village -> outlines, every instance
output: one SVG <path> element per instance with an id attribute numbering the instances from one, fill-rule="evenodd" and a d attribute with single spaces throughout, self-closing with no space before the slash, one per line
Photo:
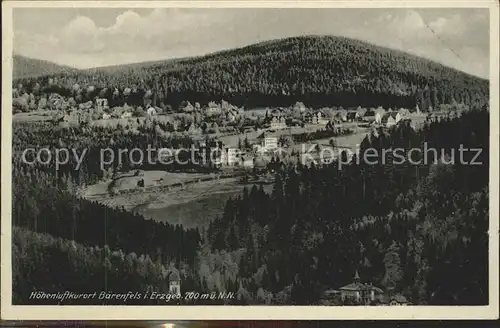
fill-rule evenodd
<path id="1" fill-rule="evenodd" d="M 460 113 L 446 109 L 439 111 L 421 112 L 418 107 L 410 109 L 404 108 L 395 109 L 373 108 L 347 108 L 337 107 L 317 109 L 312 109 L 299 102 L 287 108 L 264 108 L 248 110 L 234 106 L 223 100 L 220 104 L 212 102 L 205 106 L 184 101 L 176 111 L 162 108 L 148 103 L 143 107 L 133 107 L 126 105 L 109 108 L 107 98 L 100 98 L 76 105 L 72 98 L 66 99 L 56 93 L 40 99 L 37 110 L 26 113 L 14 110 L 14 118 L 27 119 L 38 117 L 43 120 L 48 120 L 61 127 L 80 126 L 111 128 L 123 128 L 132 132 L 145 125 L 154 124 L 164 137 L 173 134 L 189 136 L 193 140 L 195 148 L 209 153 L 213 147 L 217 147 L 219 156 L 207 164 L 223 171 L 238 169 L 252 170 L 256 167 L 259 171 L 273 160 L 296 162 L 301 152 L 312 147 L 319 152 L 325 147 L 336 148 L 338 155 L 342 149 L 350 156 L 356 152 L 356 147 L 371 130 L 387 129 L 404 122 L 417 129 L 425 122 L 441 115 L 455 116 Z M 16 99 L 18 103 L 30 103 L 29 96 L 25 95 Z"/>
<path id="2" fill-rule="evenodd" d="M 154 198 L 155 208 L 163 208 L 157 204 L 164 203 L 158 193 L 166 190 L 174 194 L 166 203 L 175 205 L 198 199 L 209 190 L 217 189 L 224 195 L 239 194 L 242 185 L 257 183 L 268 187 L 272 183 L 275 171 L 283 165 L 309 165 L 313 162 L 326 165 L 344 153 L 349 158 L 356 154 L 363 139 L 373 131 L 388 130 L 400 124 L 408 124 L 416 130 L 426 122 L 443 115 L 451 117 L 460 115 L 460 111 L 445 108 L 435 111 L 422 112 L 418 107 L 393 109 L 355 107 L 351 108 L 333 107 L 317 109 L 308 108 L 300 101 L 289 107 L 245 109 L 236 107 L 225 101 L 209 103 L 203 106 L 185 101 L 176 109 L 154 106 L 149 101 L 143 106 L 133 107 L 128 105 L 109 107 L 107 98 L 99 98 L 77 105 L 74 100 L 54 93 L 34 103 L 30 95 L 25 94 L 14 99 L 14 121 L 32 122 L 42 120 L 62 128 L 79 127 L 90 129 L 120 129 L 139 136 L 143 127 L 153 127 L 161 138 L 176 136 L 190 138 L 198 162 L 187 165 L 172 165 L 172 149 L 165 153 L 158 149 L 156 161 L 169 164 L 146 167 L 140 165 L 129 171 L 106 173 L 102 182 L 86 187 L 81 193 L 86 197 L 117 206 L 124 206 L 130 209 L 142 208 Z M 178 189 L 183 189 L 181 200 L 171 203 L 179 196 Z M 31 109 L 28 113 L 23 111 L 27 103 Z M 308 151 L 308 158 L 302 155 Z"/>

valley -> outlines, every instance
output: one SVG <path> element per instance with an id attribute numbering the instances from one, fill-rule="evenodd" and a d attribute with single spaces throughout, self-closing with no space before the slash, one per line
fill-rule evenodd
<path id="1" fill-rule="evenodd" d="M 32 289 L 75 290 L 151 291 L 165 293 L 173 290 L 235 293 L 235 300 L 201 300 L 188 304 L 233 305 L 483 305 L 488 303 L 489 137 L 489 81 L 414 55 L 343 37 L 309 35 L 267 41 L 203 56 L 79 70 L 16 55 L 12 93 L 12 149 L 13 299 L 16 304 L 31 304 L 37 301 L 27 298 Z M 447 165 L 441 155 L 421 164 L 410 163 L 411 150 L 417 149 L 418 160 L 426 143 L 445 153 L 462 146 L 484 149 L 479 166 Z M 403 164 L 367 161 L 364 157 L 370 150 L 403 149 Z M 71 159 L 56 168 L 45 157 L 55 156 L 60 148 L 86 154 L 81 164 Z M 46 149 L 46 156 L 24 158 L 26 149 Z M 143 156 L 151 148 L 157 151 L 148 160 Z M 138 305 L 157 305 L 153 301 L 137 301 Z M 125 150 L 124 158 L 110 157 Z M 448 276 L 461 271 L 453 282 Z"/>

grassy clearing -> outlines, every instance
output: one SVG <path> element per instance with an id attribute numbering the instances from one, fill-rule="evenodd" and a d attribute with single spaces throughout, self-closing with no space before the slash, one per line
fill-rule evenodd
<path id="1" fill-rule="evenodd" d="M 169 185 L 195 180 L 201 178 L 210 176 L 210 175 L 199 173 L 174 173 L 157 170 L 138 170 L 141 172 L 140 176 L 135 176 L 135 170 L 120 174 L 113 180 L 104 181 L 87 187 L 84 191 L 86 196 L 91 197 L 96 195 L 109 193 L 108 192 L 110 184 L 114 185 L 115 190 L 120 191 L 132 189 L 136 189 L 138 180 L 144 179 L 144 186 L 147 187 Z"/>
<path id="2" fill-rule="evenodd" d="M 100 197 L 98 193 L 91 194 L 87 191 L 86 196 L 90 199 L 94 200 L 112 207 L 122 207 L 127 210 L 139 213 L 150 219 L 158 221 L 164 221 L 170 224 L 182 224 L 187 227 L 194 227 L 203 225 L 207 225 L 209 221 L 222 213 L 227 199 L 241 194 L 245 185 L 240 183 L 238 178 L 202 182 L 197 184 L 188 185 L 181 189 L 175 189 L 168 191 L 154 191 L 130 194 L 117 195 L 109 197 Z M 87 188 L 95 192 L 96 190 L 106 188 L 104 183 Z M 272 186 L 270 185 L 264 185 L 265 190 L 271 192 Z M 248 184 L 247 187 L 250 188 L 254 185 Z M 183 178 L 180 175 L 176 179 Z M 187 179 L 188 174 L 184 174 Z"/>
<path id="3" fill-rule="evenodd" d="M 33 111 L 35 112 L 21 113 L 17 113 L 13 115 L 12 114 L 12 118 L 13 122 L 35 122 L 52 120 L 51 112 L 45 111 Z"/>

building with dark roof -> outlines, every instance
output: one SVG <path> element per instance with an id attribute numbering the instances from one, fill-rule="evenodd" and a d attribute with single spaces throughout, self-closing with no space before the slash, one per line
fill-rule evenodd
<path id="1" fill-rule="evenodd" d="M 388 112 L 384 114 L 381 120 L 381 124 L 386 125 L 384 126 L 389 127 L 395 125 L 401 121 L 402 117 L 400 113 L 398 112 Z"/>
<path id="2" fill-rule="evenodd" d="M 363 120 L 368 121 L 374 121 L 376 119 L 376 115 L 375 111 L 371 110 L 367 110 L 364 114 L 363 116 Z"/>
<path id="3" fill-rule="evenodd" d="M 380 298 L 383 294 L 383 290 L 379 288 L 374 286 L 370 283 L 362 283 L 359 276 L 358 272 L 356 271 L 353 282 L 340 288 L 341 298 L 343 302 L 352 302 L 362 304 L 369 304 Z"/>
<path id="4" fill-rule="evenodd" d="M 356 111 L 348 111 L 346 117 L 347 117 L 347 121 L 349 122 L 353 122 L 354 121 L 358 118 L 360 114 Z"/>
<path id="5" fill-rule="evenodd" d="M 400 294 L 397 294 L 390 297 L 390 300 L 389 305 L 409 305 L 410 303 L 405 296 L 404 296 Z"/>

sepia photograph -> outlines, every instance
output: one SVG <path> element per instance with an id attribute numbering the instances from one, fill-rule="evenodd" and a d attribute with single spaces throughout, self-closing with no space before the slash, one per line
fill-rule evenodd
<path id="1" fill-rule="evenodd" d="M 70 318 L 71 313 L 90 319 L 146 317 L 179 319 L 370 318 L 498 318 L 498 3 L 491 1 L 429 7 L 379 4 L 348 6 L 344 4 L 260 7 L 235 2 L 224 5 L 196 2 L 185 6 L 151 2 L 43 2 L 11 1 L 3 2 L 2 41 L 2 318 Z"/>

